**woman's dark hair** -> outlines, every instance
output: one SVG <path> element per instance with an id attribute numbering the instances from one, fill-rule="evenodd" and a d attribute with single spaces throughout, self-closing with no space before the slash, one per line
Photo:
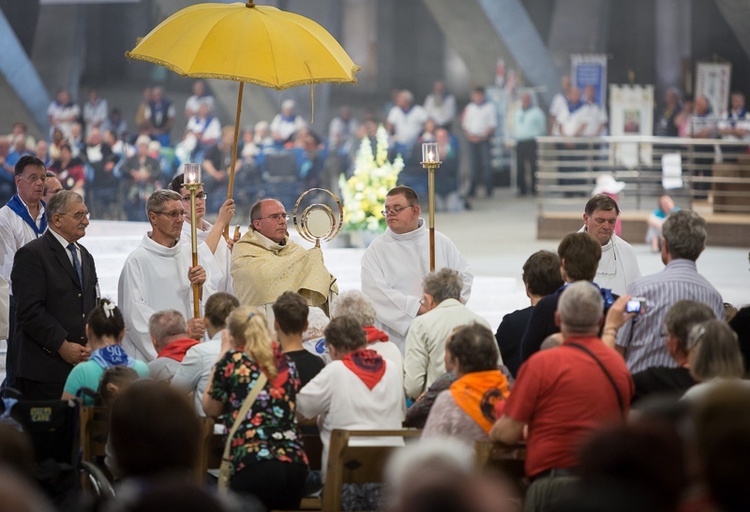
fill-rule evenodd
<path id="1" fill-rule="evenodd" d="M 184 185 L 184 173 L 180 173 L 174 177 L 168 186 L 169 189 L 176 192 L 181 193 L 182 189 Z"/>
<path id="2" fill-rule="evenodd" d="M 114 366 L 106 369 L 103 373 L 100 379 L 96 395 L 96 406 L 110 407 L 116 396 L 108 386 L 110 384 L 114 384 L 122 391 L 123 386 L 126 386 L 138 380 L 139 376 L 135 369 L 125 366 Z"/>
<path id="3" fill-rule="evenodd" d="M 112 302 L 108 299 L 101 299 L 99 305 L 92 310 L 88 317 L 87 322 L 94 335 L 100 338 L 106 336 L 110 336 L 116 339 L 122 334 L 125 328 L 124 318 L 119 308 Z"/>
<path id="4" fill-rule="evenodd" d="M 460 371 L 465 374 L 476 372 L 494 370 L 498 368 L 499 353 L 497 343 L 492 332 L 487 328 L 475 322 L 474 323 L 457 328 L 446 343 L 446 349 L 458 362 Z"/>

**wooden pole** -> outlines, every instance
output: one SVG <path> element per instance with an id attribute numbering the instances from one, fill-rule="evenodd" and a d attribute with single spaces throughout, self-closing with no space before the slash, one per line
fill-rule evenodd
<path id="1" fill-rule="evenodd" d="M 192 266 L 195 267 L 198 265 L 198 253 L 197 232 L 196 221 L 197 223 L 196 204 L 196 194 L 197 190 L 202 184 L 198 183 L 196 184 L 186 184 L 183 186 L 190 191 L 190 199 L 191 209 L 190 213 L 191 217 L 191 238 L 192 260 Z M 199 318 L 200 316 L 201 285 L 192 284 L 193 298 L 193 308 L 194 318 Z"/>
<path id="2" fill-rule="evenodd" d="M 235 170 L 237 155 L 239 132 L 239 126 L 241 115 L 241 110 L 244 87 L 244 83 L 240 81 L 239 86 L 234 129 L 234 136 L 231 157 L 231 163 L 229 175 L 227 198 L 228 199 L 232 198 L 235 174 Z M 224 237 L 229 238 L 229 227 L 227 226 L 224 231 Z"/>

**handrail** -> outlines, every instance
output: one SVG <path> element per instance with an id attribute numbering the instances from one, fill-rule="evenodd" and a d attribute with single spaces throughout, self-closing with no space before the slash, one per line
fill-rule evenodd
<path id="1" fill-rule="evenodd" d="M 585 198 L 590 196 L 595 187 L 597 177 L 608 172 L 619 181 L 627 183 L 619 198 L 621 209 L 628 211 L 651 211 L 655 207 L 657 198 L 665 192 L 662 183 L 662 156 L 668 153 L 680 153 L 682 186 L 665 191 L 674 197 L 680 207 L 692 209 L 699 200 L 716 213 L 750 213 L 750 156 L 748 152 L 749 140 L 739 140 L 669 137 L 638 135 L 625 136 L 571 137 L 547 136 L 537 138 L 537 207 L 540 217 L 547 211 L 581 211 Z"/>

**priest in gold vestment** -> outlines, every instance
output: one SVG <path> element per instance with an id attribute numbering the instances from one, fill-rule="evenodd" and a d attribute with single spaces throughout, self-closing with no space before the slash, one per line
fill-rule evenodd
<path id="1" fill-rule="evenodd" d="M 232 253 L 231 273 L 234 284 L 235 294 L 241 304 L 260 308 L 265 314 L 269 324 L 273 325 L 271 304 L 285 291 L 293 291 L 301 294 L 308 301 L 309 305 L 320 307 L 327 311 L 330 297 L 338 292 L 335 277 L 326 269 L 320 247 L 305 249 L 290 239 L 287 232 L 287 224 L 288 216 L 283 205 L 275 199 L 262 199 L 251 208 L 251 229 L 234 246 Z"/>

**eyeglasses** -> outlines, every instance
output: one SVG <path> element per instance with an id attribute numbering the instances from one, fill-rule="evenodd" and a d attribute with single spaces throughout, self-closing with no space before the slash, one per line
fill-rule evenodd
<path id="1" fill-rule="evenodd" d="M 173 211 L 169 212 L 158 211 L 152 212 L 158 215 L 163 215 L 170 218 L 173 221 L 183 217 L 186 213 L 185 210 L 181 210 L 177 211 Z"/>
<path id="2" fill-rule="evenodd" d="M 86 212 L 80 212 L 73 214 L 65 213 L 61 213 L 61 215 L 64 215 L 69 216 L 74 218 L 78 221 L 81 221 L 85 219 L 90 219 L 90 214 L 87 210 Z"/>
<path id="3" fill-rule="evenodd" d="M 208 194 L 204 192 L 199 192 L 201 193 L 196 194 L 196 199 L 205 200 L 207 199 L 208 195 Z M 181 198 L 183 202 L 189 202 L 190 200 L 190 194 L 186 196 Z"/>
<path id="4" fill-rule="evenodd" d="M 29 182 L 33 184 L 40 180 L 44 183 L 46 179 L 46 175 L 42 175 L 32 174 L 30 175 L 21 176 Z"/>
<path id="5" fill-rule="evenodd" d="M 396 206 L 392 208 L 386 208 L 380 212 L 384 216 L 386 216 L 391 214 L 395 215 L 399 215 L 402 211 L 412 207 L 415 205 L 409 205 L 404 207 L 398 206 Z"/>
<path id="6" fill-rule="evenodd" d="M 287 213 L 277 213 L 279 214 L 274 214 L 268 216 L 268 217 L 257 219 L 260 220 L 264 220 L 268 219 L 274 221 L 274 222 L 278 222 L 283 219 L 284 221 L 288 221 L 290 217 Z"/>
<path id="7" fill-rule="evenodd" d="M 613 259 L 610 267 L 606 268 L 600 264 L 597 269 L 596 274 L 602 276 L 611 278 L 617 276 L 617 272 L 618 266 L 617 261 L 618 249 L 616 244 L 614 238 L 611 239 L 612 245 L 612 251 Z"/>

